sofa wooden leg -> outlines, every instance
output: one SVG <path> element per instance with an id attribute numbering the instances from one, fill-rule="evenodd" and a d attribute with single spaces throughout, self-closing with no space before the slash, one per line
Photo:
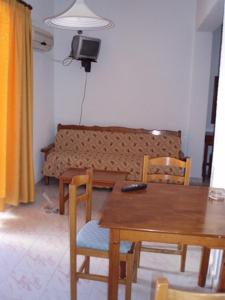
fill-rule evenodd
<path id="1" fill-rule="evenodd" d="M 49 176 L 46 176 L 44 177 L 45 185 L 49 185 Z"/>
<path id="2" fill-rule="evenodd" d="M 120 279 L 125 279 L 126 277 L 126 262 L 124 261 L 120 261 Z"/>

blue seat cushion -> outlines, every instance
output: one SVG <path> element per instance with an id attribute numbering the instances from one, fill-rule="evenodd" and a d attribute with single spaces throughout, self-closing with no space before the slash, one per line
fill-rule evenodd
<path id="1" fill-rule="evenodd" d="M 92 220 L 90 221 L 84 225 L 77 235 L 77 247 L 80 248 L 88 248 L 97 250 L 108 251 L 109 249 L 109 229 L 107 228 L 103 228 L 99 227 L 98 222 L 97 220 Z M 126 253 L 130 250 L 132 243 L 130 242 L 121 241 L 120 246 L 120 253 Z"/>

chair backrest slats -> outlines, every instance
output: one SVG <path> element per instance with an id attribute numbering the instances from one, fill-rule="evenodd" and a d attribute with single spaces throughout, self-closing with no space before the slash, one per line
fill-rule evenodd
<path id="1" fill-rule="evenodd" d="M 175 158 L 169 157 L 156 157 L 158 158 L 150 159 L 149 160 L 149 165 L 156 165 L 167 166 L 171 166 L 171 165 L 175 167 L 177 167 L 184 168 L 186 164 L 186 162 Z"/>
<path id="2" fill-rule="evenodd" d="M 160 174 L 151 174 L 153 175 L 148 175 L 147 178 L 147 182 L 160 182 L 161 179 L 164 182 L 170 181 L 176 183 L 176 184 L 178 183 L 184 185 L 184 177 L 182 176 L 171 175 L 165 174 L 164 175 Z"/>
<path id="3" fill-rule="evenodd" d="M 172 183 L 176 184 L 189 185 L 190 175 L 191 160 L 190 158 L 186 158 L 185 160 L 178 159 L 170 157 L 165 157 L 151 158 L 147 155 L 144 156 L 143 171 L 143 182 L 155 182 Z M 167 174 L 163 169 L 168 168 L 172 169 L 171 174 Z M 174 175 L 174 173 L 175 168 L 176 169 L 178 173 Z M 158 169 L 160 169 L 159 173 Z"/>

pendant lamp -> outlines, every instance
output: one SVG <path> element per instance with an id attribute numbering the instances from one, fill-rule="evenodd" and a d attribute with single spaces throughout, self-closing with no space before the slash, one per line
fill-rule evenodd
<path id="1" fill-rule="evenodd" d="M 99 16 L 89 9 L 85 3 L 85 0 L 76 0 L 70 8 L 62 13 L 56 16 L 49 18 L 47 18 L 44 22 L 50 26 L 56 27 L 61 29 L 80 30 L 94 30 L 110 28 L 114 25 L 112 21 L 105 18 Z"/>

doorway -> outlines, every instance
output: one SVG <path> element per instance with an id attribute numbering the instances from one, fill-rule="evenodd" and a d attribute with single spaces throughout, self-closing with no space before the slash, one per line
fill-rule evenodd
<path id="1" fill-rule="evenodd" d="M 220 62 L 221 53 L 222 33 L 222 25 L 220 25 L 213 33 L 211 63 L 210 73 L 209 90 L 208 108 L 207 113 L 207 120 L 205 134 L 204 154 L 203 158 L 202 167 L 202 178 L 203 182 L 208 183 L 210 179 L 212 167 L 213 148 L 214 142 L 214 134 L 215 126 L 216 112 L 217 96 L 219 76 Z"/>

